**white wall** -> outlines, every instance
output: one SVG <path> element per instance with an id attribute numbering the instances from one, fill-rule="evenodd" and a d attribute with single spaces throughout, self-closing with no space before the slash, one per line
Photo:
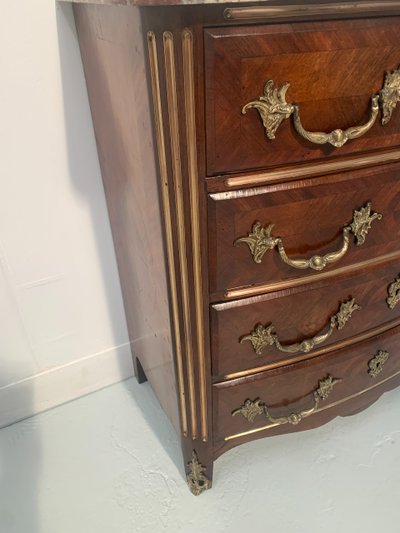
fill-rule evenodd
<path id="1" fill-rule="evenodd" d="M 119 283 L 78 44 L 70 4 L 58 4 L 53 0 L 19 0 L 3 3 L 0 21 L 0 60 L 1 72 L 0 95 L 0 411 L 0 426 L 126 377 L 132 373 L 126 328 Z"/>

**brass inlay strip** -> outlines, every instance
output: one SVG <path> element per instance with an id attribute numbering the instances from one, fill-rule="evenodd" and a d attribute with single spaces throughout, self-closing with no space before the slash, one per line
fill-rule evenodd
<path id="1" fill-rule="evenodd" d="M 340 160 L 300 166 L 292 169 L 290 168 L 275 170 L 257 174 L 227 178 L 224 183 L 228 188 L 246 187 L 255 186 L 266 183 L 289 181 L 304 177 L 309 177 L 317 175 L 337 172 L 347 170 L 353 170 L 377 164 L 394 162 L 400 160 L 400 151 L 397 150 L 386 153 L 353 158 L 345 160 Z M 244 195 L 244 191 L 233 191 L 228 193 L 224 192 L 211 194 L 210 197 L 215 200 L 224 200 L 238 198 Z M 246 194 L 246 196 L 251 196 L 252 194 Z"/>
<path id="2" fill-rule="evenodd" d="M 229 20 L 258 19 L 268 18 L 268 19 L 304 16 L 327 15 L 344 15 L 355 14 L 364 15 L 370 12 L 377 12 L 380 14 L 396 11 L 400 9 L 400 4 L 397 0 L 387 1 L 354 1 L 350 3 L 318 4 L 287 5 L 275 6 L 265 6 L 229 8 L 225 9 L 224 14 L 224 18 Z"/>
<path id="3" fill-rule="evenodd" d="M 330 271 L 326 271 L 321 273 L 310 275 L 305 278 L 298 278 L 291 280 L 272 283 L 237 289 L 232 289 L 225 292 L 224 297 L 227 299 L 235 299 L 256 296 L 262 294 L 269 293 L 294 288 L 306 284 L 310 284 L 316 281 L 320 281 L 335 276 L 339 276 L 355 270 L 370 267 L 395 259 L 400 256 L 400 252 L 398 251 L 380 257 L 346 266 Z M 219 306 L 218 309 L 224 309 L 220 306 L 227 306 L 231 305 L 227 301 L 226 303 L 216 304 L 215 307 Z"/>
<path id="4" fill-rule="evenodd" d="M 251 375 L 260 373 L 303 361 L 307 359 L 311 359 L 317 357 L 335 350 L 336 351 L 363 341 L 386 332 L 396 327 L 400 326 L 400 320 L 395 320 L 366 332 L 339 342 L 320 349 L 310 354 L 305 354 L 272 363 L 262 366 L 235 373 L 224 375 L 221 381 L 216 382 L 215 385 L 223 385 L 226 381 L 243 378 Z"/>
<path id="5" fill-rule="evenodd" d="M 178 102 L 176 83 L 176 74 L 175 67 L 173 34 L 168 31 L 163 34 L 164 41 L 165 71 L 169 120 L 172 166 L 174 178 L 174 184 L 176 208 L 178 243 L 178 250 L 181 274 L 181 282 L 186 349 L 187 372 L 190 404 L 190 413 L 192 437 L 195 440 L 198 436 L 198 427 L 196 407 L 196 400 L 194 374 L 192 332 L 190 318 L 190 298 L 189 283 L 187 261 L 187 252 L 185 228 L 184 206 L 179 131 Z"/>
<path id="6" fill-rule="evenodd" d="M 153 101 L 156 139 L 157 144 L 159 165 L 161 181 L 161 189 L 162 203 L 164 214 L 167 256 L 172 305 L 173 322 L 176 350 L 176 360 L 179 404 L 180 406 L 182 430 L 184 436 L 187 436 L 187 420 L 184 379 L 183 376 L 183 362 L 181 340 L 181 335 L 179 321 L 179 312 L 176 279 L 176 271 L 174 257 L 173 238 L 167 168 L 165 140 L 164 135 L 158 64 L 156 38 L 154 32 L 150 31 L 147 35 Z"/>
<path id="7" fill-rule="evenodd" d="M 378 387 L 400 375 L 400 370 L 398 372 L 383 380 L 354 394 L 341 399 L 326 405 L 317 408 L 310 416 L 328 409 L 335 407 L 360 396 Z M 235 439 L 276 427 L 280 425 L 280 421 L 275 423 L 271 424 L 258 428 L 244 432 L 232 435 L 224 438 L 225 441 L 227 441 Z"/>
<path id="8" fill-rule="evenodd" d="M 207 441 L 208 437 L 207 418 L 207 396 L 205 359 L 203 305 L 201 258 L 200 227 L 199 212 L 200 208 L 199 201 L 199 183 L 197 169 L 197 150 L 195 117 L 194 82 L 193 49 L 193 41 L 192 32 L 188 29 L 183 29 L 182 36 L 183 72 L 186 119 L 186 136 L 190 193 L 190 201 L 194 283 L 194 291 L 196 315 L 197 340 L 199 373 L 200 402 L 201 436 L 203 441 Z"/>

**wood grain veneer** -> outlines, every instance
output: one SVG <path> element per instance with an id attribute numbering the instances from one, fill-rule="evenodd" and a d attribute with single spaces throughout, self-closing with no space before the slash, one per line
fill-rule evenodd
<path id="1" fill-rule="evenodd" d="M 211 487 L 214 460 L 226 450 L 254 438 L 315 427 L 336 417 L 357 412 L 400 383 L 399 336 L 399 308 L 387 306 L 388 287 L 397 282 L 400 271 L 399 226 L 400 120 L 398 108 L 387 126 L 377 124 L 364 136 L 338 149 L 313 146 L 297 137 L 290 121 L 282 125 L 274 141 L 267 141 L 256 110 L 241 116 L 242 105 L 260 95 L 267 76 L 291 84 L 290 95 L 300 103 L 306 127 L 328 129 L 356 124 L 366 118 L 369 98 L 381 88 L 384 72 L 400 65 L 399 23 L 400 2 L 320 2 L 303 9 L 301 1 L 274 1 L 243 6 L 222 2 L 215 5 L 171 5 L 181 0 L 76 0 L 74 9 L 121 281 L 137 379 L 148 380 L 180 436 L 187 480 L 194 495 Z M 344 226 L 352 221 L 353 212 L 368 203 L 383 217 L 373 221 L 362 247 L 352 242 L 344 258 L 322 271 L 298 271 L 282 262 L 277 250 L 267 252 L 260 264 L 255 264 L 247 244 L 234 245 L 235 240 L 246 235 L 258 219 L 264 225 L 273 224 L 290 257 L 321 255 L 340 248 Z M 259 323 L 273 323 L 283 344 L 293 343 L 322 331 L 341 303 L 353 297 L 363 309 L 355 311 L 347 325 L 308 353 L 284 355 L 269 347 L 258 357 L 249 342 L 239 343 Z M 315 413 L 293 424 L 271 424 L 260 416 L 252 423 L 234 412 L 248 400 L 263 400 L 277 418 L 311 408 L 317 385 L 329 375 L 342 379 Z M 371 378 L 369 363 L 380 349 L 391 354 L 378 377 Z"/>
<path id="2" fill-rule="evenodd" d="M 290 359 L 311 358 L 322 347 L 335 344 L 357 334 L 362 333 L 399 318 L 400 308 L 390 309 L 387 302 L 389 285 L 398 277 L 400 270 L 399 256 L 393 260 L 377 267 L 352 270 L 343 275 L 292 288 L 242 300 L 211 305 L 211 333 L 213 361 L 212 366 L 213 375 L 218 377 L 250 369 L 281 362 L 286 365 Z M 239 342 L 243 337 L 251 333 L 259 323 L 265 326 L 273 324 L 281 344 L 285 346 L 294 344 L 326 332 L 329 326 L 331 317 L 338 313 L 341 304 L 353 299 L 361 308 L 353 313 L 344 327 L 340 330 L 335 329 L 332 334 L 323 344 L 319 344 L 308 353 L 298 352 L 292 355 L 278 350 L 275 346 L 266 346 L 258 356 L 249 341 Z"/>
<path id="3" fill-rule="evenodd" d="M 374 221 L 363 245 L 357 245 L 354 237 L 350 235 L 350 245 L 346 254 L 338 261 L 327 266 L 323 272 L 381 256 L 397 248 L 400 226 L 400 183 L 399 178 L 400 166 L 394 164 L 376 168 L 374 167 L 306 180 L 236 191 L 228 195 L 221 193 L 211 194 L 209 198 L 209 240 L 210 252 L 209 259 L 210 289 L 217 299 L 220 292 L 239 287 L 271 284 L 279 280 L 303 279 L 316 273 L 314 269 L 298 270 L 284 263 L 276 249 L 267 251 L 259 264 L 255 263 L 248 246 L 243 243 L 234 245 L 236 240 L 247 235 L 258 220 L 264 228 L 273 223 L 272 235 L 281 238 L 288 256 L 294 258 L 308 258 L 314 255 L 322 255 L 340 250 L 343 240 L 343 227 L 352 221 L 354 211 L 371 202 L 372 211 L 382 214 L 382 219 Z"/>
<path id="4" fill-rule="evenodd" d="M 248 436 L 254 438 L 314 428 L 337 416 L 351 413 L 354 408 L 359 409 L 363 402 L 371 402 L 370 398 L 381 394 L 385 386 L 391 388 L 399 384 L 400 376 L 398 346 L 400 329 L 398 327 L 358 345 L 321 356 L 317 361 L 309 360 L 293 365 L 264 372 L 248 377 L 214 384 L 214 406 L 216 415 L 214 419 L 214 429 L 220 453 L 241 442 Z M 253 422 L 249 422 L 241 415 L 232 416 L 232 413 L 242 405 L 246 399 L 253 400 L 259 398 L 269 406 L 272 415 L 277 418 L 286 416 L 313 407 L 313 391 L 318 387 L 318 381 L 329 376 L 342 380 L 333 389 L 328 398 L 320 404 L 318 412 L 296 425 L 289 424 L 275 425 L 262 416 L 257 416 Z M 379 350 L 388 351 L 389 357 L 380 374 L 375 379 L 368 374 L 369 364 Z M 353 399 L 358 399 L 360 403 L 352 404 Z"/>
<path id="5" fill-rule="evenodd" d="M 290 120 L 285 120 L 278 129 L 275 140 L 267 140 L 257 110 L 250 110 L 240 117 L 242 107 L 262 95 L 265 83 L 272 79 L 276 86 L 290 83 L 286 97 L 287 101 L 299 105 L 303 124 L 309 130 L 327 132 L 340 128 L 345 129 L 367 121 L 371 97 L 380 91 L 383 85 L 385 71 L 396 69 L 400 64 L 400 48 L 398 38 L 398 17 L 388 19 L 372 19 L 304 23 L 294 28 L 291 24 L 206 29 L 205 36 L 206 87 L 209 96 L 206 104 L 207 130 L 207 171 L 209 175 L 228 172 L 322 159 L 329 156 L 337 157 L 379 147 L 392 147 L 398 145 L 400 138 L 399 124 L 394 121 L 384 127 L 378 123 L 364 136 L 342 147 L 339 151 L 329 145 L 314 145 L 297 135 Z"/>

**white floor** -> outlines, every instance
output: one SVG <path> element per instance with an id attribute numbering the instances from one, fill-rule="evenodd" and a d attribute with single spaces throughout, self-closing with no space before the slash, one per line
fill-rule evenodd
<path id="1" fill-rule="evenodd" d="M 400 390 L 388 393 L 369 409 L 351 418 L 339 419 L 318 430 L 287 436 L 264 439 L 239 447 L 221 457 L 216 463 L 213 489 L 197 498 L 190 494 L 182 477 L 183 468 L 177 438 L 165 417 L 160 411 L 148 384 L 138 386 L 134 380 L 128 380 L 35 417 L 0 430 L 0 533 L 243 533 L 378 533 L 397 533 L 400 529 Z"/>

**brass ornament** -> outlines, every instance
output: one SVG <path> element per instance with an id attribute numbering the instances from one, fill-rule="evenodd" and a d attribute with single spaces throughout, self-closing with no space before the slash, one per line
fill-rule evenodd
<path id="1" fill-rule="evenodd" d="M 271 140 L 275 139 L 277 130 L 283 121 L 293 116 L 293 124 L 296 131 L 305 139 L 312 143 L 319 145 L 329 144 L 337 148 L 341 147 L 350 140 L 364 136 L 374 125 L 381 109 L 382 115 L 382 125 L 386 125 L 390 121 L 393 112 L 400 100 L 400 67 L 392 72 L 386 72 L 383 87 L 380 92 L 371 97 L 369 120 L 363 124 L 343 130 L 339 128 L 327 133 L 308 131 L 303 127 L 300 116 L 300 109 L 298 105 L 286 102 L 286 94 L 291 84 L 287 83 L 274 87 L 274 80 L 269 80 L 265 83 L 263 96 L 244 105 L 242 109 L 242 115 L 252 108 L 258 111 L 264 127 L 267 138 Z"/>
<path id="2" fill-rule="evenodd" d="M 289 88 L 289 83 L 285 84 L 280 87 L 274 87 L 274 81 L 270 80 L 265 83 L 264 90 L 264 94 L 258 100 L 250 102 L 242 108 L 242 114 L 246 114 L 247 110 L 251 108 L 257 109 L 259 113 L 263 123 L 267 137 L 271 140 L 275 138 L 275 134 L 283 120 L 288 119 L 293 112 L 293 106 L 287 103 L 285 98 L 287 89 Z"/>
<path id="3" fill-rule="evenodd" d="M 354 211 L 353 221 L 350 226 L 351 230 L 356 238 L 357 240 L 357 245 L 361 245 L 364 244 L 366 236 L 371 228 L 371 224 L 375 219 L 380 220 L 382 219 L 382 215 L 378 213 L 373 213 L 371 216 L 371 202 L 369 202 L 358 211 Z"/>
<path id="4" fill-rule="evenodd" d="M 369 202 L 359 210 L 353 210 L 353 221 L 348 225 L 344 226 L 342 232 L 343 242 L 341 248 L 335 252 L 331 252 L 323 256 L 315 255 L 308 259 L 295 259 L 289 258 L 285 250 L 283 242 L 280 237 L 274 237 L 270 234 L 275 224 L 270 224 L 264 228 L 259 221 L 255 222 L 250 232 L 244 237 L 237 238 L 234 242 L 235 247 L 241 243 L 247 244 L 252 255 L 255 263 L 260 264 L 263 257 L 266 252 L 276 247 L 283 262 L 291 267 L 299 269 L 312 269 L 317 271 L 321 271 L 328 265 L 336 262 L 342 258 L 348 250 L 350 240 L 349 235 L 351 231 L 356 239 L 356 245 L 363 245 L 372 223 L 376 219 L 381 221 L 382 215 L 379 213 L 371 213 L 371 202 Z"/>
<path id="5" fill-rule="evenodd" d="M 265 347 L 280 343 L 275 332 L 275 328 L 272 324 L 268 326 L 264 327 L 262 324 L 258 324 L 252 332 L 248 335 L 244 336 L 240 339 L 240 343 L 243 343 L 245 341 L 250 341 L 256 354 L 261 356 Z"/>
<path id="6" fill-rule="evenodd" d="M 328 377 L 319 381 L 318 386 L 313 392 L 314 404 L 312 408 L 297 413 L 293 413 L 286 417 L 275 418 L 270 415 L 268 406 L 259 399 L 252 401 L 248 399 L 241 407 L 232 412 L 232 416 L 240 414 L 250 422 L 254 422 L 256 416 L 263 415 L 275 426 L 287 424 L 296 425 L 300 423 L 304 419 L 310 416 L 316 412 L 319 406 L 320 402 L 326 400 L 332 392 L 334 386 L 342 380 L 328 375 Z"/>
<path id="7" fill-rule="evenodd" d="M 234 244 L 235 246 L 242 242 L 247 244 L 253 257 L 255 263 L 261 263 L 263 257 L 266 251 L 273 249 L 276 246 L 278 239 L 271 236 L 271 232 L 274 224 L 271 224 L 263 228 L 260 222 L 256 222 L 247 236 L 237 239 Z"/>
<path id="8" fill-rule="evenodd" d="M 206 469 L 198 460 L 197 453 L 193 450 L 192 455 L 192 460 L 188 464 L 189 472 L 186 476 L 190 491 L 196 496 L 200 495 L 203 492 L 211 488 L 211 484 L 210 480 L 206 477 L 204 473 Z"/>
<path id="9" fill-rule="evenodd" d="M 280 351 L 287 353 L 309 353 L 316 346 L 326 341 L 333 333 L 335 329 L 340 330 L 345 326 L 355 310 L 359 310 L 362 308 L 356 303 L 354 298 L 341 304 L 338 312 L 330 318 L 328 329 L 325 333 L 321 333 L 309 339 L 306 339 L 299 343 L 288 345 L 282 345 L 275 331 L 273 324 L 264 327 L 262 324 L 258 324 L 250 334 L 242 337 L 239 342 L 242 343 L 246 341 L 250 341 L 257 356 L 261 356 L 265 348 L 273 345 Z"/>
<path id="10" fill-rule="evenodd" d="M 388 297 L 386 300 L 387 303 L 389 307 L 392 311 L 400 300 L 400 276 L 399 276 L 389 285 L 388 290 Z"/>
<path id="11" fill-rule="evenodd" d="M 390 120 L 392 116 L 393 112 L 397 105 L 400 100 L 400 67 L 392 72 L 388 71 L 385 75 L 384 87 L 380 92 L 380 101 L 382 108 L 383 117 L 382 118 L 382 125 L 386 125 Z"/>
<path id="12" fill-rule="evenodd" d="M 368 373 L 372 378 L 376 378 L 382 371 L 385 364 L 389 357 L 389 353 L 386 351 L 379 350 L 375 357 L 369 361 L 368 366 Z"/>
<path id="13" fill-rule="evenodd" d="M 261 404 L 261 400 L 259 399 L 252 401 L 248 399 L 242 406 L 242 407 L 236 410 L 232 413 L 232 417 L 239 413 L 243 415 L 248 421 L 253 422 L 257 416 L 264 413 L 265 405 Z"/>

